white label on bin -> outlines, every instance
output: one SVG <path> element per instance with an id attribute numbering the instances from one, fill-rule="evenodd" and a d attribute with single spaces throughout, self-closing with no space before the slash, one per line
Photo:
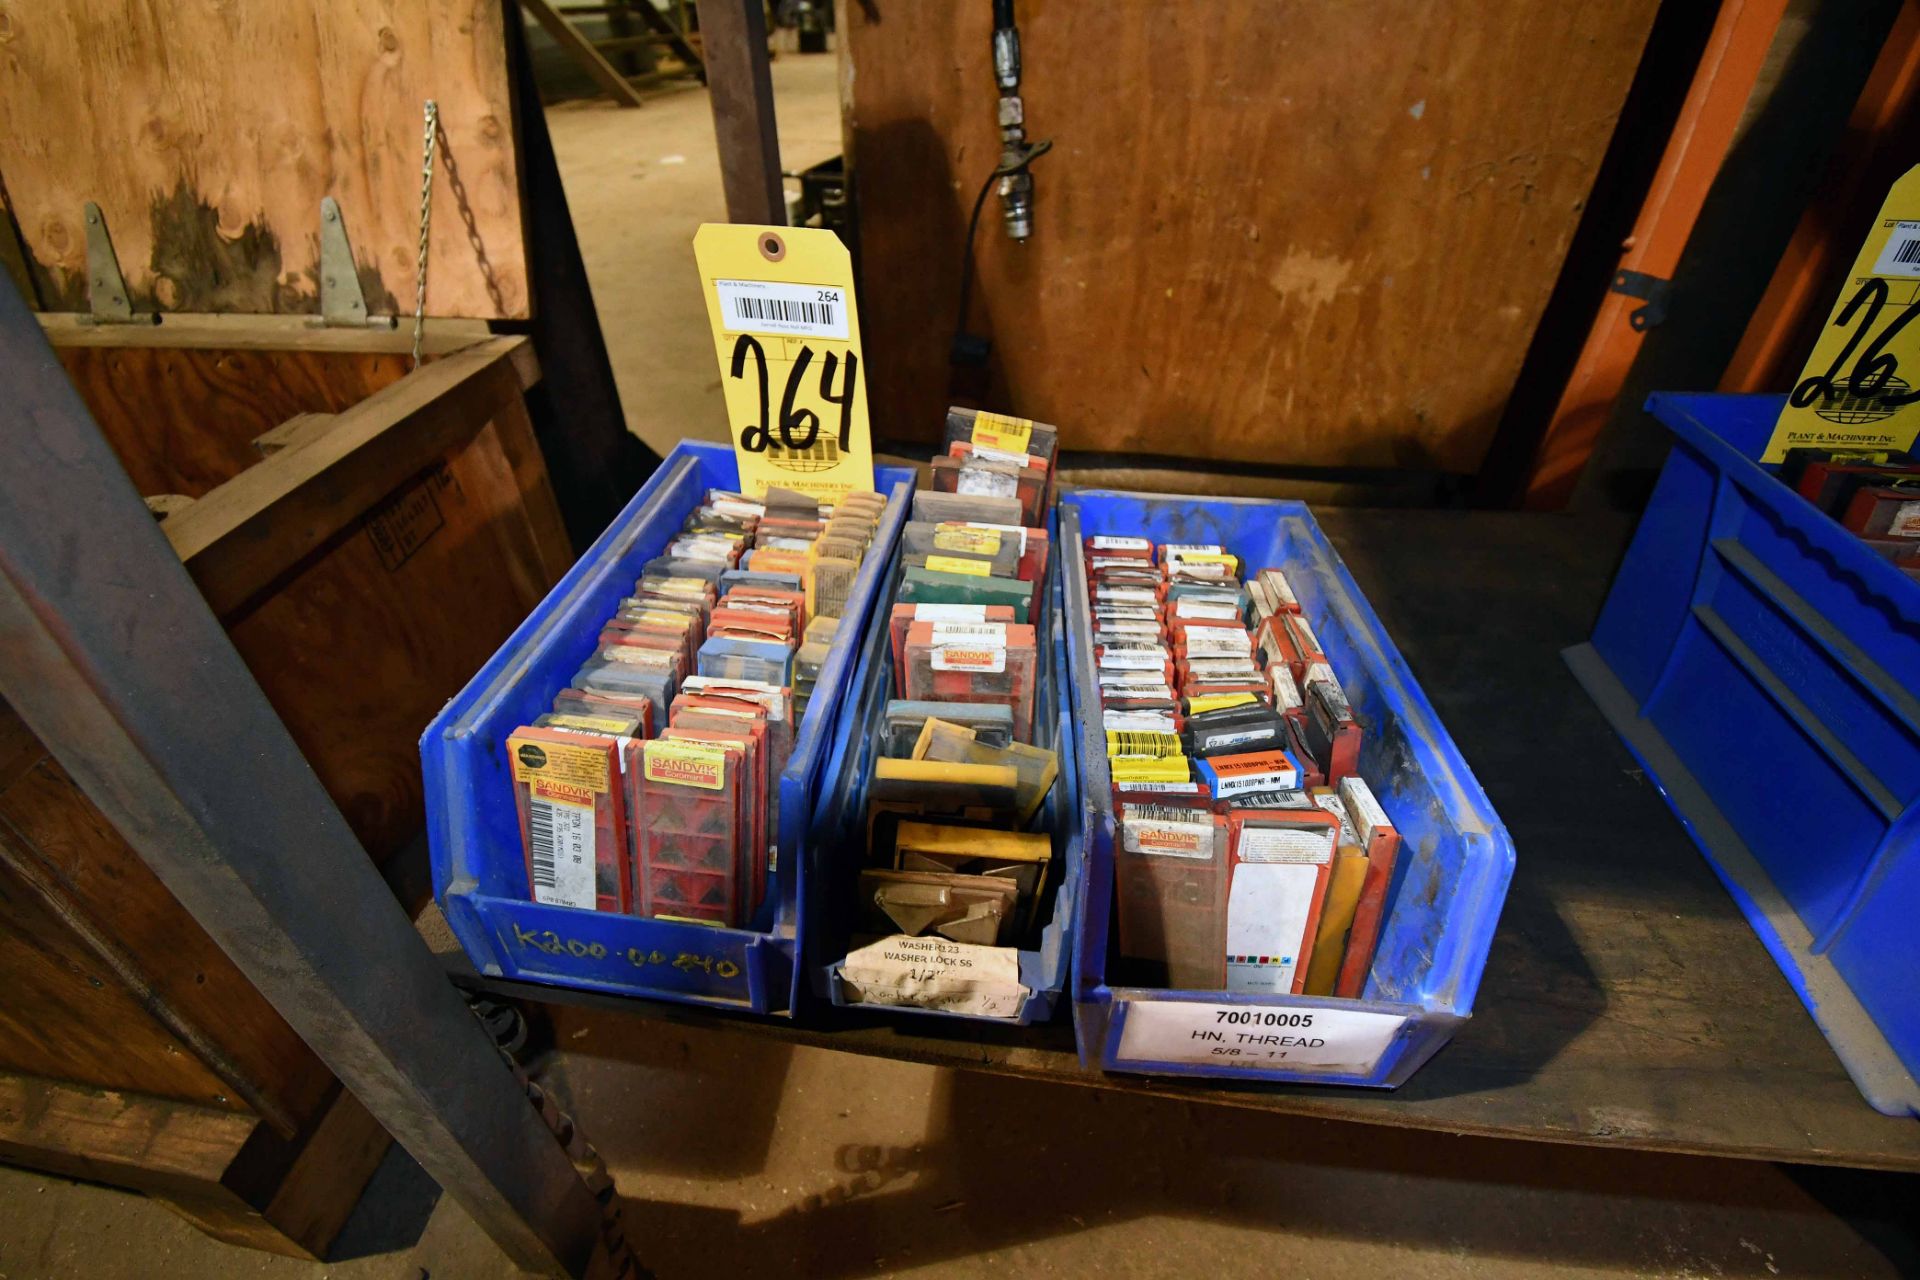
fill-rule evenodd
<path id="1" fill-rule="evenodd" d="M 1346 1074 L 1369 1074 L 1404 1025 L 1404 1016 L 1352 1010 L 1253 1004 L 1221 1005 L 1184 1001 L 1128 1000 L 1121 1002 L 1125 1015 L 1117 1057 L 1129 1064 L 1163 1062 L 1225 1068 L 1330 1070 Z"/>
<path id="2" fill-rule="evenodd" d="M 532 795 L 528 808 L 528 848 L 534 901 L 544 904 L 591 910 L 596 907 L 596 871 L 594 855 L 594 812 L 593 807 Z"/>
<path id="3" fill-rule="evenodd" d="M 911 1006 L 991 1018 L 1016 1018 L 1029 991 L 1019 980 L 1018 952 L 1012 948 L 963 944 L 939 938 L 896 935 L 851 952 L 841 965 L 841 981 L 847 998 L 852 1002 L 888 1006 Z"/>

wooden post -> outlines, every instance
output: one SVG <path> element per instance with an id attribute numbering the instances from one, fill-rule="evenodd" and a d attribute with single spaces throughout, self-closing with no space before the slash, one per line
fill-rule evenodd
<path id="1" fill-rule="evenodd" d="M 763 0 L 708 0 L 699 7 L 706 70 L 729 221 L 737 223 L 785 225 L 787 221 L 767 46 L 768 35 Z"/>

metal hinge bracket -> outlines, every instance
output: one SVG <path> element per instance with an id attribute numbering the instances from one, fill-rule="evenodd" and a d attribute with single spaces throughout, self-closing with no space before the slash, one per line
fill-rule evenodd
<path id="1" fill-rule="evenodd" d="M 393 316 L 376 317 L 369 314 L 343 215 L 336 200 L 329 195 L 321 200 L 320 233 L 320 290 L 321 316 L 315 324 L 320 327 L 394 327 L 396 320 Z"/>
<path id="2" fill-rule="evenodd" d="M 102 211 L 97 203 L 89 201 L 84 204 L 84 219 L 89 305 L 89 312 L 81 318 L 84 324 L 157 324 L 160 318 L 156 314 L 135 312 Z"/>
<path id="3" fill-rule="evenodd" d="M 1630 313 L 1630 325 L 1637 331 L 1643 331 L 1661 324 L 1665 319 L 1673 281 L 1645 273 L 1623 269 L 1615 272 L 1609 291 L 1644 300 L 1646 305 Z"/>

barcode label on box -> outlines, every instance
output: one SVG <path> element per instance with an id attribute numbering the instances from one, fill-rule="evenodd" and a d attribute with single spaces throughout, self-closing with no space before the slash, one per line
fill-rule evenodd
<path id="1" fill-rule="evenodd" d="M 717 279 L 714 283 L 725 331 L 828 338 L 846 341 L 850 338 L 848 319 L 842 291 L 837 288 L 743 280 Z"/>
<path id="2" fill-rule="evenodd" d="M 529 797 L 528 840 L 534 901 L 541 903 L 590 910 L 596 907 L 595 869 L 593 852 L 594 808 L 536 795 Z"/>
<path id="3" fill-rule="evenodd" d="M 1894 226 L 1887 241 L 1874 265 L 1873 274 L 1879 276 L 1920 277 L 1920 221 L 1899 221 Z"/>

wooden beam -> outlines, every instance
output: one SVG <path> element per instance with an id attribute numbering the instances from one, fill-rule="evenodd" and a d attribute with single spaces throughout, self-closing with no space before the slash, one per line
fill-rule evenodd
<path id="1" fill-rule="evenodd" d="M 217 1183 L 260 1122 L 251 1114 L 0 1073 L 0 1161 L 67 1176 L 144 1189 L 185 1188 L 197 1183 Z"/>
<path id="2" fill-rule="evenodd" d="M 617 105 L 636 108 L 643 105 L 643 99 L 625 77 L 604 58 L 596 47 L 563 15 L 557 12 L 547 0 L 519 0 L 520 5 L 535 18 L 555 42 L 615 98 Z"/>
<path id="3" fill-rule="evenodd" d="M 264 459 L 286 450 L 301 447 L 318 439 L 331 429 L 337 416 L 329 413 L 301 413 L 290 418 L 257 437 L 252 442 Z"/>
<path id="4" fill-rule="evenodd" d="M 411 352 L 411 329 L 316 327 L 302 316 L 170 314 L 157 326 L 86 324 L 78 314 L 47 312 L 37 316 L 45 335 L 56 348 L 276 350 L 394 354 Z M 470 347 L 493 336 L 485 320 L 429 319 L 424 329 L 423 356 L 437 356 Z"/>
<path id="5" fill-rule="evenodd" d="M 301 448 L 283 450 L 230 480 L 165 522 L 164 532 L 219 617 L 235 611 L 285 570 L 351 523 L 403 481 L 479 431 L 509 399 L 518 399 L 525 338 L 502 336 L 426 364 L 407 377 L 337 415 L 322 436 Z"/>
<path id="6" fill-rule="evenodd" d="M 787 218 L 767 47 L 767 30 L 762 0 L 708 0 L 699 7 L 708 84 L 729 221 L 736 223 L 786 225 Z"/>

